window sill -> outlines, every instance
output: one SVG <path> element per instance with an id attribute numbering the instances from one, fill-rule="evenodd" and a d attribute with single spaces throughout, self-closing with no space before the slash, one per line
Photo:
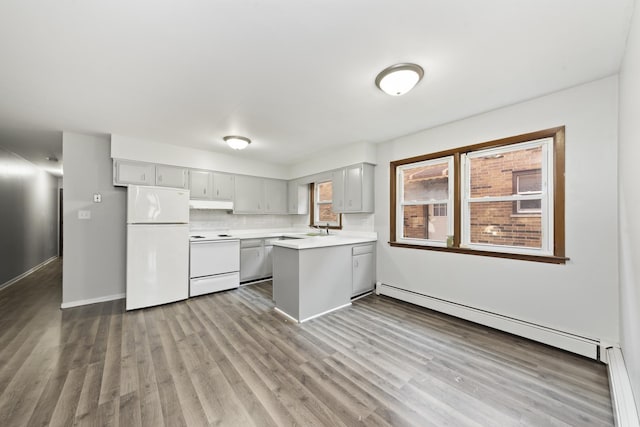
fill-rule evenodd
<path id="1" fill-rule="evenodd" d="M 432 246 L 416 245 L 397 242 L 388 242 L 391 247 L 398 247 L 445 252 L 481 256 L 527 261 L 557 264 L 565 264 L 570 259 L 567 257 L 562 257 L 547 255 L 536 255 L 520 254 L 500 252 L 488 251 L 473 249 L 450 247 Z"/>

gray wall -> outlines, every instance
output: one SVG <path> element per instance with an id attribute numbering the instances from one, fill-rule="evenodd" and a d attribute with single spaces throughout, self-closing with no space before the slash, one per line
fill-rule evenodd
<path id="1" fill-rule="evenodd" d="M 0 141 L 0 287 L 57 254 L 57 228 L 58 213 L 57 178 L 41 170 L 20 157 L 2 148 L 3 140 Z"/>
<path id="2" fill-rule="evenodd" d="M 63 180 L 64 198 L 63 296 L 63 307 L 124 297 L 125 288 L 126 234 L 126 189 L 113 187 L 112 180 L 112 161 L 110 157 L 110 137 L 78 134 L 64 132 L 63 138 L 64 174 Z M 89 210 L 92 218 L 86 220 L 78 219 L 78 210 Z M 101 193 L 102 203 L 93 203 L 93 193 Z"/>

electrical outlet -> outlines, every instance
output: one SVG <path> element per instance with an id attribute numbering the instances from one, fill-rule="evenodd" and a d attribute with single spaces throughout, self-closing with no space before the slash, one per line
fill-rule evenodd
<path id="1" fill-rule="evenodd" d="M 86 220 L 91 219 L 91 211 L 87 210 L 79 210 L 78 213 L 78 219 Z"/>
<path id="2" fill-rule="evenodd" d="M 96 203 L 101 203 L 102 199 L 102 197 L 100 193 L 94 193 L 93 198 L 93 202 Z"/>

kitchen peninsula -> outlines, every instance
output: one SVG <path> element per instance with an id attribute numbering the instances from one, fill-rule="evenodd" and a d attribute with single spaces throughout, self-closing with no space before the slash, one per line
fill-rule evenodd
<path id="1" fill-rule="evenodd" d="M 282 240 L 273 243 L 273 297 L 277 311 L 298 322 L 303 322 L 351 304 L 351 298 L 356 294 L 372 290 L 374 286 L 375 256 L 375 233 L 366 233 L 366 235 L 358 236 L 328 235 L 301 239 Z"/>

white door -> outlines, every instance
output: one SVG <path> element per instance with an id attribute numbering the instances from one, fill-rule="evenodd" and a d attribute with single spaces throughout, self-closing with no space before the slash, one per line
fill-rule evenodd
<path id="1" fill-rule="evenodd" d="M 189 191 L 182 189 L 136 186 L 129 186 L 127 196 L 128 223 L 189 223 Z"/>
<path id="2" fill-rule="evenodd" d="M 189 289 L 189 250 L 188 225 L 140 225 L 127 226 L 126 308 L 130 310 L 173 302 L 187 298 Z"/>

